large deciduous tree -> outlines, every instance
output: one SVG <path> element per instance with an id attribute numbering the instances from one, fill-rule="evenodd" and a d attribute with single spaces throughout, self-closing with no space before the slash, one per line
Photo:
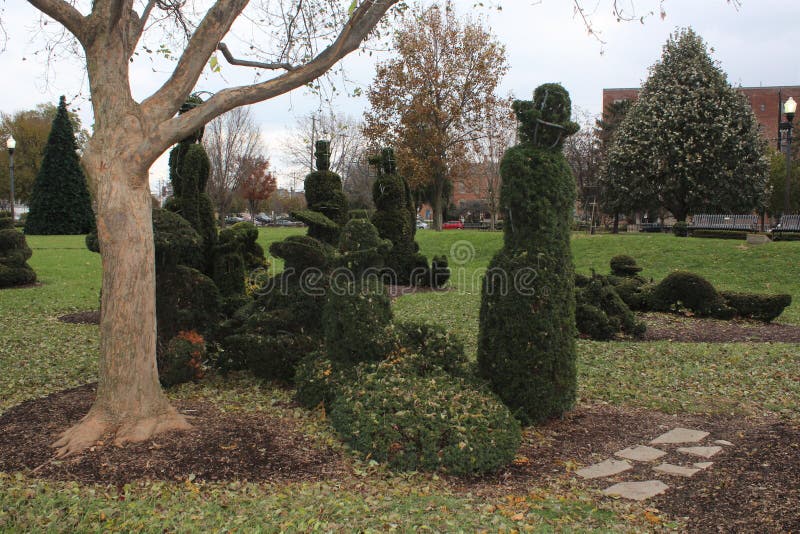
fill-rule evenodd
<path id="1" fill-rule="evenodd" d="M 481 125 L 498 83 L 507 70 L 505 49 L 489 31 L 477 22 L 459 19 L 449 1 L 441 7 L 436 5 L 409 14 L 395 35 L 394 48 L 397 57 L 378 65 L 376 76 L 368 93 L 371 109 L 365 114 L 367 136 L 375 142 L 396 147 L 399 171 L 407 177 L 412 188 L 424 190 L 433 210 L 435 227 L 440 230 L 446 199 L 446 192 L 453 168 L 467 157 L 469 143 L 482 136 Z"/>
<path id="2" fill-rule="evenodd" d="M 113 432 L 117 444 L 145 439 L 158 432 L 189 427 L 187 419 L 171 406 L 159 385 L 156 367 L 155 272 L 148 169 L 161 153 L 214 118 L 234 108 L 266 100 L 312 82 L 349 53 L 357 49 L 397 0 L 363 0 L 355 3 L 332 0 L 280 1 L 271 7 L 282 8 L 287 17 L 274 21 L 276 52 L 265 61 L 239 60 L 221 42 L 248 4 L 248 0 L 217 0 L 208 4 L 195 3 L 191 11 L 181 2 L 118 0 L 95 0 L 91 3 L 56 0 L 29 0 L 30 4 L 63 25 L 77 39 L 85 58 L 94 115 L 94 130 L 84 152 L 82 162 L 92 186 L 97 208 L 97 226 L 103 273 L 100 331 L 100 364 L 96 399 L 88 414 L 55 443 L 59 454 L 76 453 L 95 443 L 102 435 Z M 154 93 L 140 101 L 133 99 L 129 77 L 130 63 L 145 29 L 174 20 L 173 28 L 186 29 L 187 40 L 168 78 Z M 217 92 L 202 105 L 176 116 L 218 47 L 234 63 L 279 72 L 276 76 L 250 85 L 231 87 Z M 330 38 L 320 46 L 319 36 Z M 299 24 L 282 24 L 291 18 Z"/>
<path id="3" fill-rule="evenodd" d="M 214 119 L 206 126 L 203 141 L 210 163 L 210 173 L 206 191 L 210 197 L 222 224 L 229 211 L 236 192 L 250 171 L 249 163 L 261 157 L 264 151 L 259 128 L 255 123 L 249 108 L 241 107 L 232 110 Z"/>
<path id="4" fill-rule="evenodd" d="M 245 166 L 248 170 L 239 187 L 239 194 L 248 204 L 252 222 L 255 222 L 256 211 L 259 205 L 270 197 L 277 187 L 276 179 L 273 173 L 269 170 L 270 164 L 269 159 L 263 158 L 257 158 L 248 162 Z"/>
<path id="5" fill-rule="evenodd" d="M 766 191 L 768 165 L 765 156 L 765 144 L 758 131 L 758 123 L 745 96 L 731 87 L 719 66 L 709 55 L 705 41 L 691 29 L 684 29 L 671 36 L 664 48 L 661 60 L 653 66 L 638 98 L 620 125 L 608 153 L 603 183 L 619 197 L 614 203 L 645 207 L 656 205 L 669 210 L 678 221 L 684 221 L 689 214 L 700 211 L 725 212 L 746 212 L 762 207 Z"/>

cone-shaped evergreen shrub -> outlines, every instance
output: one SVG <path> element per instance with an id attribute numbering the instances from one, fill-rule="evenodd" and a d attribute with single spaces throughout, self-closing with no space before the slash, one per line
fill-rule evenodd
<path id="1" fill-rule="evenodd" d="M 13 223 L 10 216 L 0 213 L 0 288 L 29 284 L 35 282 L 36 274 L 26 261 L 32 256 L 32 251 L 28 246 L 24 235 L 13 227 Z"/>
<path id="2" fill-rule="evenodd" d="M 577 124 L 570 121 L 571 105 L 567 91 L 558 84 L 546 84 L 537 88 L 532 102 L 515 101 L 514 109 L 520 122 L 520 144 L 508 150 L 501 163 L 501 208 L 505 217 L 504 246 L 491 261 L 482 287 L 478 357 L 479 372 L 490 382 L 492 388 L 524 424 L 540 422 L 562 414 L 573 406 L 576 392 L 575 307 L 573 288 L 573 266 L 569 244 L 570 228 L 576 188 L 573 176 L 561 150 L 563 139 L 578 129 Z"/>
<path id="3" fill-rule="evenodd" d="M 29 212 L 25 221 L 25 233 L 32 235 L 86 234 L 94 230 L 95 220 L 85 176 L 81 167 L 72 124 L 69 119 L 65 97 L 62 96 L 52 126 L 39 171 L 34 184 L 29 205 Z"/>

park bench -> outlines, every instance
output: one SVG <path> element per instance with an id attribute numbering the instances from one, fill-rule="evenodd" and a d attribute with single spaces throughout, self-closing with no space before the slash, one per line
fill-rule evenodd
<path id="1" fill-rule="evenodd" d="M 652 233 L 657 233 L 665 231 L 669 231 L 667 230 L 670 229 L 661 223 L 639 223 L 639 232 Z"/>
<path id="2" fill-rule="evenodd" d="M 771 230 L 772 234 L 778 236 L 784 233 L 800 233 L 800 214 L 793 214 L 789 215 L 783 215 L 780 220 L 777 226 Z"/>
<path id="3" fill-rule="evenodd" d="M 741 215 L 727 214 L 697 214 L 692 217 L 692 222 L 690 226 L 690 230 L 716 230 L 737 231 L 754 232 L 758 231 L 759 225 L 758 216 L 753 214 Z"/>

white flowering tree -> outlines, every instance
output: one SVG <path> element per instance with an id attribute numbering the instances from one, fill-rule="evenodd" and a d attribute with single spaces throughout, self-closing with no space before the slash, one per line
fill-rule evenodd
<path id="1" fill-rule="evenodd" d="M 746 212 L 763 207 L 767 191 L 768 166 L 765 143 L 759 134 L 758 123 L 745 96 L 731 86 L 718 64 L 710 57 L 705 41 L 691 29 L 683 29 L 672 35 L 664 47 L 661 60 L 653 66 L 637 100 L 620 125 L 609 149 L 601 179 L 603 190 L 614 196 L 606 201 L 621 210 L 663 207 L 681 222 L 694 212 Z"/>

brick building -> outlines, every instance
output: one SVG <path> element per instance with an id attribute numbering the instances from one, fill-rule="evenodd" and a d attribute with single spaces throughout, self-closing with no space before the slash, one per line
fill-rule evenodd
<path id="1" fill-rule="evenodd" d="M 778 141 L 780 137 L 779 128 L 779 123 L 784 120 L 782 104 L 791 96 L 796 100 L 800 102 L 800 86 L 794 85 L 792 86 L 745 87 L 738 88 L 748 99 L 755 115 L 760 125 L 760 130 L 765 139 L 775 148 L 779 148 Z M 603 90 L 603 111 L 611 103 L 622 100 L 635 100 L 638 96 L 640 89 L 636 88 L 609 88 Z"/>

